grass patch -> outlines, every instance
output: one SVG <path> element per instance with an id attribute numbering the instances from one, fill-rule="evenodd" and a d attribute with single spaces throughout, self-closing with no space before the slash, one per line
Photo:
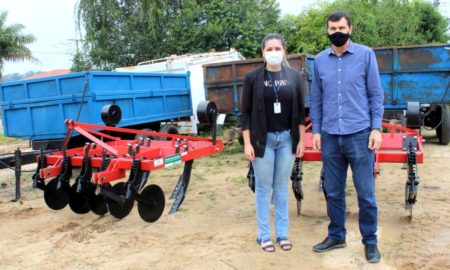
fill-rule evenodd
<path id="1" fill-rule="evenodd" d="M 231 182 L 238 184 L 243 184 L 248 182 L 248 180 L 246 176 L 242 175 L 243 176 L 239 176 L 233 177 L 229 180 L 231 180 Z"/>
<path id="2" fill-rule="evenodd" d="M 315 224 L 319 225 L 324 223 L 325 222 L 321 219 L 317 219 L 315 222 Z"/>
<path id="3" fill-rule="evenodd" d="M 223 154 L 229 155 L 233 154 L 244 153 L 244 150 L 242 145 L 238 143 L 233 143 L 232 145 L 224 147 Z"/>
<path id="4" fill-rule="evenodd" d="M 24 142 L 25 140 L 9 137 L 5 137 L 3 133 L 4 132 L 0 132 L 0 144 L 7 144 L 13 142 Z"/>
<path id="5" fill-rule="evenodd" d="M 196 182 L 197 181 L 201 183 L 206 181 L 208 179 L 202 174 L 200 174 L 194 173 L 193 176 Z"/>

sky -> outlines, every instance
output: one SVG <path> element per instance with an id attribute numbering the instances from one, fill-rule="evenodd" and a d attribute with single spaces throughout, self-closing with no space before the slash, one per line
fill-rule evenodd
<path id="1" fill-rule="evenodd" d="M 3 74 L 21 73 L 25 73 L 29 71 L 47 71 L 57 69 L 70 69 L 73 54 L 76 50 L 76 40 L 80 38 L 76 33 L 76 29 L 74 17 L 74 7 L 77 0 L 0 0 L 0 11 L 8 11 L 6 25 L 19 23 L 25 26 L 23 33 L 33 34 L 36 38 L 35 42 L 27 46 L 35 57 L 40 60 L 38 63 L 28 62 L 5 62 L 3 69 Z M 290 14 L 296 15 L 301 12 L 304 8 L 314 4 L 315 0 L 276 0 L 280 5 L 281 15 Z M 443 5 L 445 5 L 448 16 L 450 16 L 450 0 L 440 0 Z"/>

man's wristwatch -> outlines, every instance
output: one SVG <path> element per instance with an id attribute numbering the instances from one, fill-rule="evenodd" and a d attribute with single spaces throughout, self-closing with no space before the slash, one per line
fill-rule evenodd
<path id="1" fill-rule="evenodd" d="M 381 128 L 374 128 L 370 129 L 373 131 L 376 130 L 380 132 L 381 132 Z"/>

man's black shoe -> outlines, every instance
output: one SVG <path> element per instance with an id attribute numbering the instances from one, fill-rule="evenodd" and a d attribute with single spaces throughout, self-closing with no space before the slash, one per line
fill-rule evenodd
<path id="1" fill-rule="evenodd" d="M 366 244 L 365 247 L 365 255 L 368 262 L 372 263 L 376 263 L 380 261 L 380 257 L 381 257 L 380 253 L 377 247 L 377 244 Z"/>
<path id="2" fill-rule="evenodd" d="M 324 240 L 324 241 L 314 246 L 313 249 L 316 252 L 323 252 L 328 251 L 333 249 L 346 247 L 346 243 L 345 240 L 335 240 L 328 237 Z"/>

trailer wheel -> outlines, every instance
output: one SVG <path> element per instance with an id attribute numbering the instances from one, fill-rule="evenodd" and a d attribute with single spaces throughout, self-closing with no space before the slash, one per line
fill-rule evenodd
<path id="1" fill-rule="evenodd" d="M 156 139 L 152 136 L 148 136 L 143 134 L 136 134 L 135 136 L 135 140 L 137 140 L 144 139 L 144 140 L 148 138 L 154 140 L 152 139 Z M 144 128 L 144 129 L 141 130 L 144 131 L 148 131 L 153 132 L 154 130 L 148 128 Z"/>
<path id="2" fill-rule="evenodd" d="M 441 109 L 442 121 L 440 125 L 436 128 L 436 133 L 438 137 L 440 145 L 448 145 L 450 141 L 450 111 L 449 106 L 444 104 L 445 105 L 440 105 Z"/>
<path id="3" fill-rule="evenodd" d="M 115 104 L 110 104 L 102 107 L 101 112 L 101 118 L 104 123 L 108 126 L 114 126 L 118 124 L 120 122 L 122 114 L 121 110 L 119 106 Z"/>
<path id="4" fill-rule="evenodd" d="M 179 134 L 178 129 L 175 125 L 171 124 L 165 124 L 161 126 L 159 130 L 160 133 L 175 134 Z M 156 139 L 161 140 L 170 140 L 170 138 L 163 137 L 159 137 Z"/>
<path id="5" fill-rule="evenodd" d="M 212 124 L 214 119 L 215 114 L 217 114 L 217 107 L 215 103 L 210 101 L 203 101 L 198 104 L 197 109 L 197 116 L 200 123 L 205 124 Z"/>

